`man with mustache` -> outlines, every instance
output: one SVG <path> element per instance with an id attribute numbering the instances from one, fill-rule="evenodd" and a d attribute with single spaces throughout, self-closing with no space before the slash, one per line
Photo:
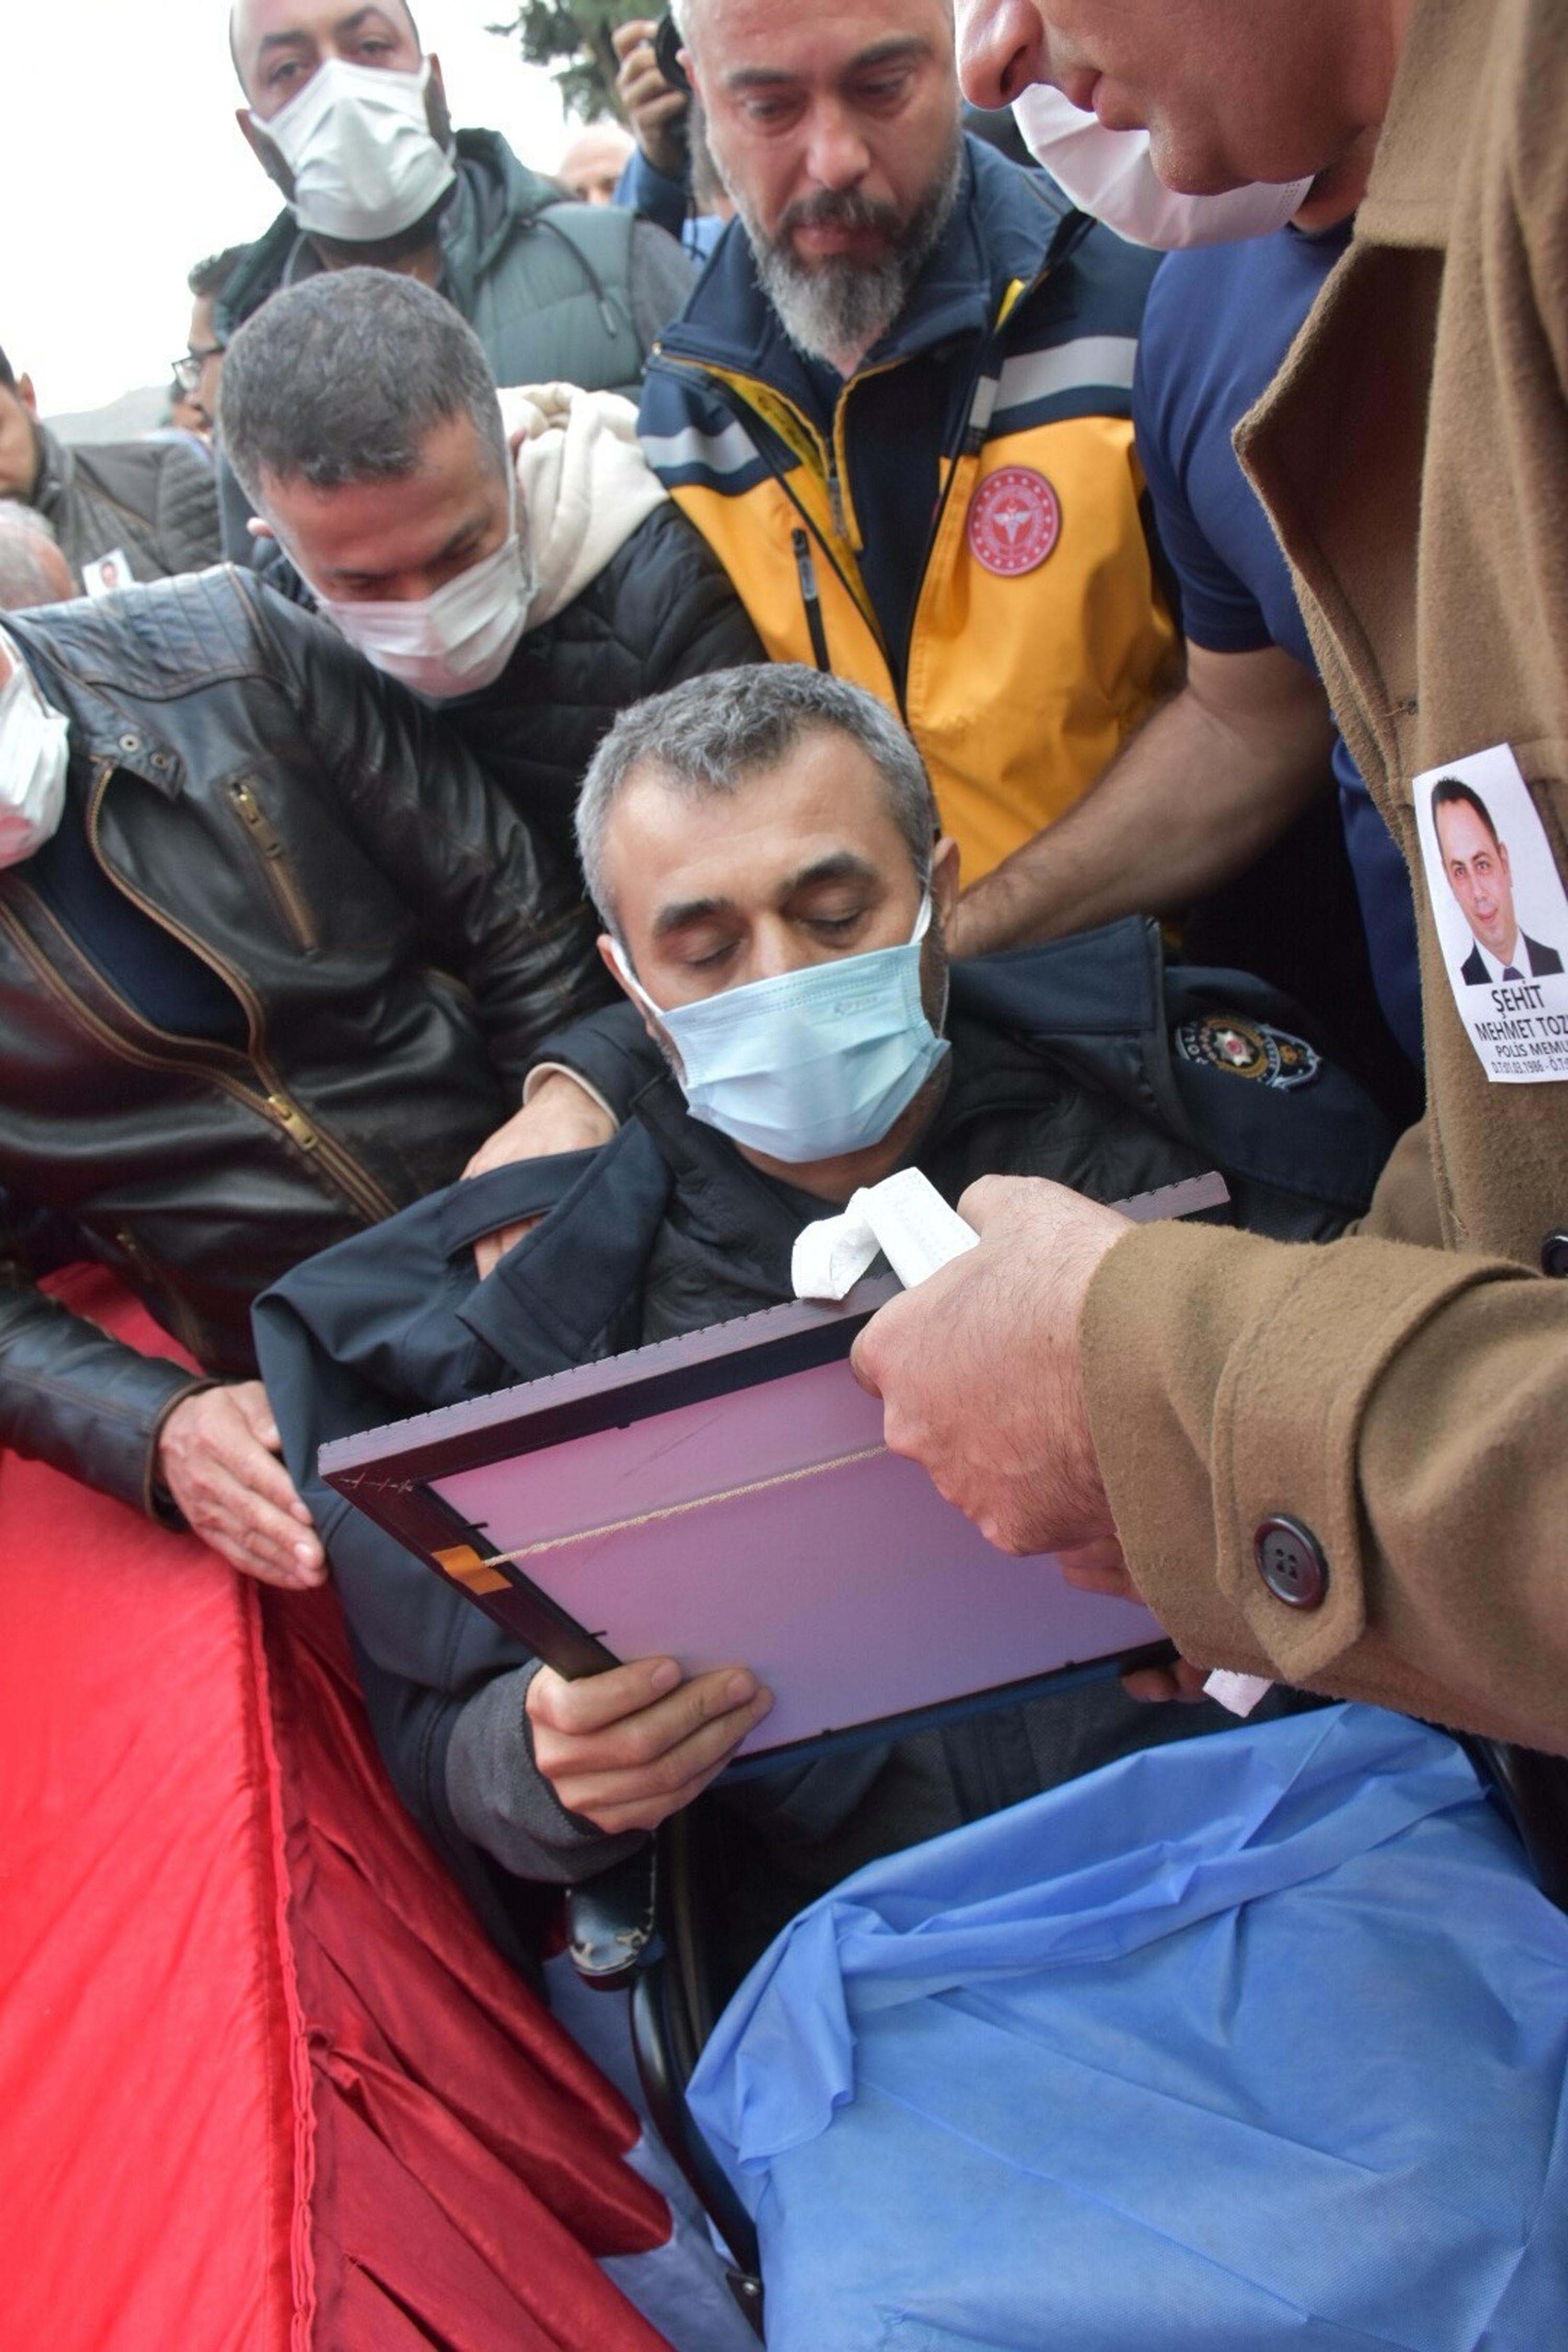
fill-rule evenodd
<path id="1" fill-rule="evenodd" d="M 803 0 L 784 12 L 762 0 L 687 0 L 678 19 L 715 165 L 738 210 L 699 287 L 650 361 L 642 409 L 643 442 L 657 472 L 723 562 L 771 657 L 804 661 L 867 687 L 901 715 L 922 752 L 971 881 L 988 872 L 1076 802 L 1169 683 L 1175 635 L 1160 598 L 1143 531 L 1129 409 L 1133 352 L 1152 261 L 1070 210 L 1051 184 L 961 134 L 951 10 L 938 0 Z M 1005 930 L 981 929 L 960 907 L 954 938 L 965 954 L 1010 943 Z"/>

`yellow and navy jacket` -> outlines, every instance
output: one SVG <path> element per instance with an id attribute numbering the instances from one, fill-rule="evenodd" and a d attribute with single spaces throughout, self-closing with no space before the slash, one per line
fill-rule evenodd
<path id="1" fill-rule="evenodd" d="M 948 226 L 892 328 L 847 382 L 792 347 L 758 278 L 742 227 L 731 224 L 681 314 L 657 344 L 645 382 L 640 426 L 649 463 L 723 562 L 771 657 L 810 662 L 869 688 L 900 712 L 927 761 L 945 828 L 959 839 L 965 879 L 975 880 L 1066 811 L 1089 785 L 1173 677 L 1176 634 L 1154 575 L 1130 418 L 1138 323 L 1155 260 L 1070 209 L 1053 184 L 968 137 L 961 193 Z"/>

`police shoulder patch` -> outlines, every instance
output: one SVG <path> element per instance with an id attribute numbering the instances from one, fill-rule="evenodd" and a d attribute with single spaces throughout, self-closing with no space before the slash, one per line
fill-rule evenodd
<path id="1" fill-rule="evenodd" d="M 1320 1074 L 1321 1064 L 1318 1051 L 1305 1040 L 1268 1024 L 1238 1015 L 1213 1013 L 1182 1024 L 1175 1033 L 1176 1051 L 1184 1059 L 1284 1091 L 1310 1084 Z"/>

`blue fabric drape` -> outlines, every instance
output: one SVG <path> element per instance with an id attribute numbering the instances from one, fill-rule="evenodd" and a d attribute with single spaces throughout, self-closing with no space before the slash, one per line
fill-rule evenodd
<path id="1" fill-rule="evenodd" d="M 768 2293 L 770 2352 L 1539 2352 L 1568 2341 L 1568 1922 L 1536 1892 L 1515 1842 L 1452 1741 L 1368 1707 L 1339 1707 L 1142 1754 L 858 1874 L 794 1922 L 751 1974 L 721 2021 L 692 2084 L 692 2106 L 758 2220 Z"/>

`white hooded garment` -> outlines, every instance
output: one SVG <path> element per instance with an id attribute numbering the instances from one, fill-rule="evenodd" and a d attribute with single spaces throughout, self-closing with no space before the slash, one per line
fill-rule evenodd
<path id="1" fill-rule="evenodd" d="M 517 437 L 516 477 L 537 584 L 528 613 L 525 633 L 553 618 L 595 579 L 640 525 L 668 497 L 642 455 L 635 405 L 618 394 L 554 383 L 502 390 L 499 396 L 509 437 Z"/>

